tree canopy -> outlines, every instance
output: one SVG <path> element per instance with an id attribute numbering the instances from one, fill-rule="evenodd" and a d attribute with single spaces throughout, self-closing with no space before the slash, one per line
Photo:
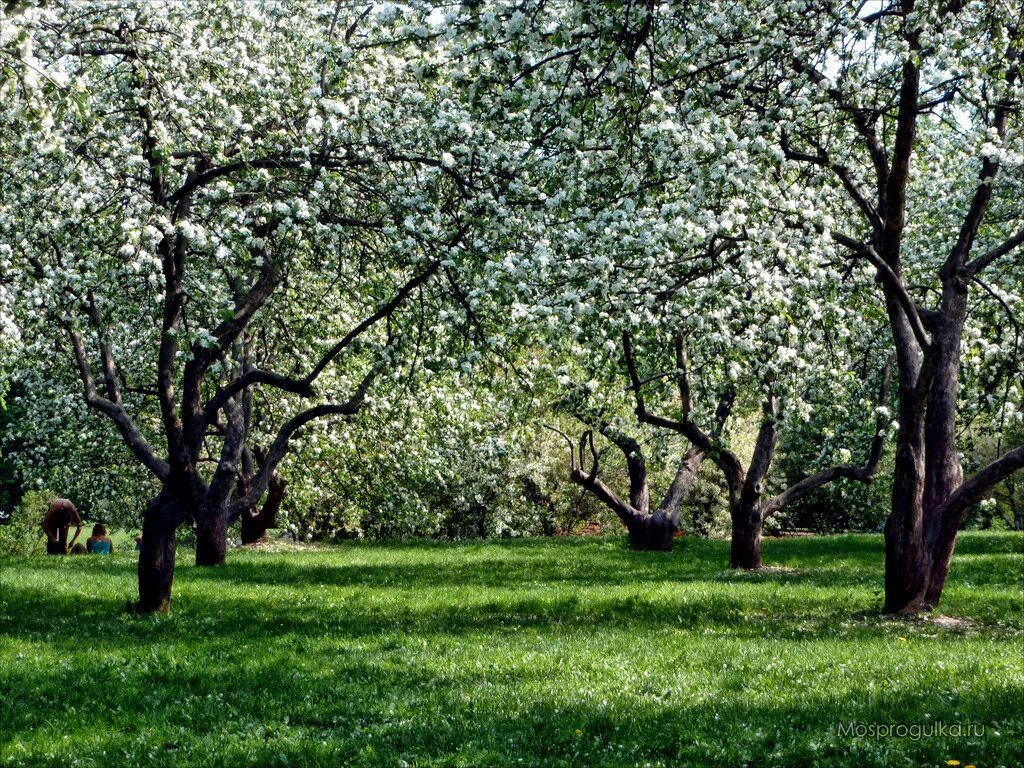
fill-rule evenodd
<path id="1" fill-rule="evenodd" d="M 0 312 L 5 375 L 25 406 L 4 439 L 26 482 L 77 487 L 97 515 L 143 522 L 139 609 L 168 607 L 178 527 L 195 525 L 198 563 L 223 563 L 228 525 L 254 517 L 268 489 L 295 535 L 516 535 L 548 529 L 578 490 L 616 514 L 639 549 L 669 547 L 699 477 L 710 478 L 732 530 L 734 567 L 760 568 L 760 530 L 784 509 L 837 483 L 892 482 L 887 517 L 886 607 L 896 612 L 938 603 L 958 529 L 972 509 L 1023 466 L 1020 304 L 1024 286 L 1024 156 L 1021 9 L 1010 1 L 880 2 L 729 0 L 692 9 L 656 2 L 339 3 L 236 0 L 105 3 L 70 1 L 8 8 L 0 18 Z"/>

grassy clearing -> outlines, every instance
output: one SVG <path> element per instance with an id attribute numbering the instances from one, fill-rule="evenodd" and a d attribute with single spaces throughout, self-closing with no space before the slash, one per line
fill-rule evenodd
<path id="1" fill-rule="evenodd" d="M 966 620 L 966 627 L 880 619 L 881 537 L 851 536 L 766 542 L 766 562 L 784 569 L 759 575 L 726 572 L 727 543 L 685 539 L 671 555 L 630 553 L 619 539 L 556 540 L 453 544 L 356 544 L 303 553 L 233 552 L 226 568 L 196 569 L 182 552 L 175 587 L 174 617 L 133 618 L 122 609 L 134 590 L 134 555 L 0 561 L 0 765 L 391 766 L 645 766 L 939 766 L 952 759 L 979 767 L 1024 765 L 1024 605 L 1024 535 L 967 533 L 962 537 L 941 613 Z M 918 739 L 846 735 L 839 726 L 946 724 L 946 734 Z M 949 732 L 954 723 L 984 729 L 984 735 Z"/>

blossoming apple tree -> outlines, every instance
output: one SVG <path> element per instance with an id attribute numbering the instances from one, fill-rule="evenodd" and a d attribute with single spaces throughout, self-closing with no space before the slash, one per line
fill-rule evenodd
<path id="1" fill-rule="evenodd" d="M 746 85 L 772 95 L 766 115 L 774 116 L 780 155 L 820 188 L 835 220 L 829 231 L 839 253 L 874 270 L 891 331 L 899 382 L 899 425 L 891 511 L 886 527 L 885 610 L 908 613 L 939 603 L 963 514 L 995 484 L 1024 467 L 1024 446 L 1013 446 L 965 479 L 961 454 L 962 377 L 979 347 L 1004 346 L 1003 395 L 998 411 L 1020 402 L 1020 354 L 1011 347 L 1022 288 L 1019 257 L 1024 235 L 1021 201 L 1024 141 L 1019 118 L 1024 95 L 1021 68 L 1023 10 L 1014 2 L 900 0 L 859 6 L 826 2 L 805 15 L 786 14 L 765 5 L 755 17 L 777 29 L 747 28 L 742 34 L 763 41 L 754 65 L 735 78 Z M 770 62 L 775 74 L 763 79 L 761 66 Z"/>
<path id="2" fill-rule="evenodd" d="M 18 321 L 37 346 L 36 355 L 53 343 L 74 363 L 87 406 L 110 420 L 137 460 L 154 476 L 160 490 L 145 513 L 139 572 L 139 611 L 169 608 L 177 528 L 188 519 L 196 521 L 198 563 L 222 562 L 226 524 L 234 513 L 251 508 L 266 491 L 293 435 L 316 418 L 354 415 L 398 349 L 405 301 L 457 259 L 482 205 L 473 171 L 455 167 L 471 152 L 459 110 L 436 77 L 428 23 L 416 9 L 350 15 L 338 4 L 141 3 L 61 4 L 25 12 L 13 22 L 23 26 L 22 80 L 39 119 L 17 141 L 13 185 L 4 187 L 2 222 L 6 267 L 26 275 L 15 290 Z M 281 420 L 243 495 L 234 493 L 247 438 L 245 400 L 255 389 L 274 400 Z M 261 357 L 257 332 L 266 327 L 291 339 L 286 359 Z"/>

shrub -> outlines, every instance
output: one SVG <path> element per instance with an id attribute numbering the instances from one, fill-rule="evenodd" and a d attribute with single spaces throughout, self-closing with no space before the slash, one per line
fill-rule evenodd
<path id="1" fill-rule="evenodd" d="M 0 525 L 0 556 L 31 556 L 44 552 L 46 539 L 40 528 L 41 519 L 47 508 L 47 500 L 55 494 L 44 491 L 30 491 L 25 493 L 4 524 Z"/>

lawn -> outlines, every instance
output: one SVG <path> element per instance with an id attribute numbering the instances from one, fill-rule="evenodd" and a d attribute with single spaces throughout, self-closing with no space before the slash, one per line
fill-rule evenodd
<path id="1" fill-rule="evenodd" d="M 779 569 L 753 575 L 727 571 L 728 543 L 684 538 L 672 554 L 630 553 L 619 538 L 446 543 L 351 544 L 309 553 L 230 552 L 227 567 L 199 570 L 180 552 L 172 617 L 132 617 L 123 608 L 134 590 L 134 555 L 0 560 L 0 765 L 391 766 L 945 766 L 950 759 L 981 767 L 1024 765 L 1024 534 L 963 534 L 940 613 L 961 621 L 881 619 L 882 541 L 878 535 L 766 541 L 765 561 Z M 878 734 L 889 726 L 907 728 L 906 736 Z"/>

